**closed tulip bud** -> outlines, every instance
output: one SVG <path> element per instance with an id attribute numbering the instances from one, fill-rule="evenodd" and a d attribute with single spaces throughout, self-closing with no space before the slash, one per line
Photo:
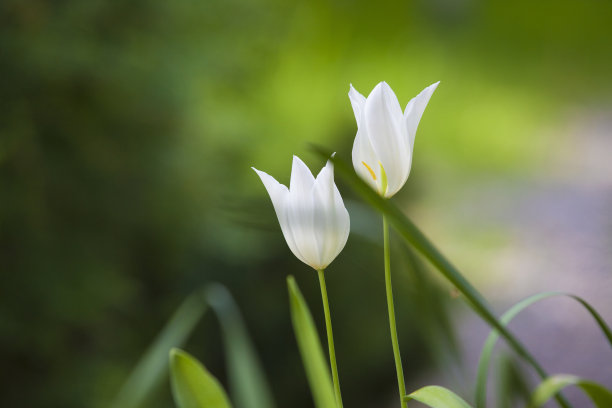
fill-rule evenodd
<path id="1" fill-rule="evenodd" d="M 388 198 L 397 193 L 405 183 L 410 173 L 413 149 L 416 131 L 422 115 L 432 94 L 438 86 L 438 82 L 426 88 L 409 102 L 403 114 L 397 97 L 386 82 L 380 82 L 366 98 L 350 86 L 349 96 L 354 112 L 358 128 L 352 151 L 353 164 L 356 172 L 382 196 Z"/>
<path id="2" fill-rule="evenodd" d="M 298 157 L 294 155 L 289 189 L 264 172 L 252 168 L 260 177 L 270 196 L 283 234 L 289 247 L 296 257 L 316 270 L 323 270 L 333 261 L 344 247 L 348 238 L 350 227 L 349 215 L 334 181 L 332 161 L 328 162 L 315 179 L 307 166 Z"/>

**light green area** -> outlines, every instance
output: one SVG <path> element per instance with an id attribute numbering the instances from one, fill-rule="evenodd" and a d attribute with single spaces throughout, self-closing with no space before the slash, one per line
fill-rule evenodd
<path id="1" fill-rule="evenodd" d="M 559 374 L 545 379 L 537 388 L 534 392 L 528 408 L 537 408 L 543 405 L 549 400 L 563 389 L 569 386 L 577 386 L 583 390 L 585 394 L 589 396 L 596 408 L 606 408 L 612 406 L 612 391 L 595 382 L 583 379 L 573 375 Z"/>
<path id="2" fill-rule="evenodd" d="M 420 402 L 431 408 L 472 408 L 464 400 L 449 389 L 439 386 L 426 386 L 410 394 L 404 398 L 406 401 L 415 400 Z"/>
<path id="3" fill-rule="evenodd" d="M 175 348 L 170 351 L 170 367 L 172 390 L 177 408 L 231 408 L 231 404 L 223 388 L 216 378 L 209 373 L 204 366 L 193 357 L 184 351 Z"/>

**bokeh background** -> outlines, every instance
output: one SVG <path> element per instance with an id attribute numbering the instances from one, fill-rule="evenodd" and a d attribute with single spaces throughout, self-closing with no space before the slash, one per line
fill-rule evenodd
<path id="1" fill-rule="evenodd" d="M 294 273 L 322 330 L 322 313 L 316 275 L 292 256 L 283 239 L 267 194 L 250 167 L 255 166 L 288 183 L 292 154 L 297 154 L 317 172 L 324 162 L 307 144 L 321 144 L 348 160 L 356 127 L 347 95 L 350 82 L 365 95 L 382 79 L 392 85 L 402 105 L 430 83 L 441 81 L 420 123 L 411 177 L 395 200 L 500 311 L 537 290 L 567 289 L 586 297 L 610 321 L 612 317 L 612 24 L 612 3 L 593 0 L 487 2 L 478 0 L 289 2 L 277 0 L 24 1 L 6 0 L 0 6 L 0 361 L 0 406 L 47 407 L 107 407 L 136 362 L 177 306 L 192 291 L 214 281 L 225 284 L 237 300 L 266 369 L 279 407 L 312 407 L 290 322 L 284 277 Z M 394 407 L 396 384 L 386 318 L 379 219 L 339 180 L 354 226 L 346 248 L 327 272 L 345 406 Z M 433 382 L 448 385 L 470 400 L 474 366 L 487 331 L 437 275 L 412 257 L 396 236 L 393 258 L 399 331 L 409 390 Z M 588 316 L 568 301 L 551 301 L 513 326 L 550 370 L 588 376 L 612 387 L 612 356 Z M 206 314 L 186 347 L 226 382 L 218 322 Z M 168 383 L 163 382 L 147 407 L 172 407 Z"/>

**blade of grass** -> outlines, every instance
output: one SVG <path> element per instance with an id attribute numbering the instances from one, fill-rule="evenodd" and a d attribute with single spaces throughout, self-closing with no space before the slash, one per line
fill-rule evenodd
<path id="1" fill-rule="evenodd" d="M 415 400 L 424 404 L 432 408 L 471 408 L 471 406 L 460 397 L 450 390 L 440 386 L 433 385 L 424 387 L 404 397 L 404 401 Z"/>
<path id="2" fill-rule="evenodd" d="M 314 401 L 317 408 L 336 408 L 335 397 L 330 375 L 330 371 L 323 353 L 318 335 L 311 314 L 295 280 L 291 275 L 287 280 L 290 300 L 292 321 L 294 330 Z"/>
<path id="3" fill-rule="evenodd" d="M 274 404 L 270 388 L 265 375 L 238 308 L 232 296 L 224 286 L 219 284 L 211 284 L 205 292 L 210 306 L 217 315 L 222 329 L 228 369 L 228 377 L 233 401 L 238 408 L 273 408 Z"/>
<path id="4" fill-rule="evenodd" d="M 541 406 L 547 402 L 550 398 L 557 394 L 565 387 L 574 385 L 580 387 L 589 397 L 597 408 L 607 408 L 612 407 L 612 392 L 601 385 L 597 383 L 571 375 L 560 374 L 553 376 L 547 378 L 539 385 L 533 394 L 528 408 L 536 408 Z"/>
<path id="5" fill-rule="evenodd" d="M 391 201 L 383 199 L 362 180 L 355 173 L 350 165 L 336 154 L 329 160 L 333 161 L 335 170 L 369 203 L 376 209 L 385 215 L 389 221 L 400 235 L 434 265 L 439 272 L 461 292 L 474 311 L 486 322 L 498 331 L 512 349 L 534 368 L 541 378 L 547 378 L 547 373 L 534 357 L 510 331 L 503 326 L 492 311 L 490 307 L 482 296 L 424 235 Z M 331 156 L 330 152 L 315 146 L 315 151 L 323 157 L 327 158 Z M 561 406 L 566 407 L 570 405 L 559 395 L 557 400 Z"/>
<path id="6" fill-rule="evenodd" d="M 202 290 L 197 290 L 186 299 L 177 310 L 139 361 L 111 404 L 111 408 L 136 408 L 142 406 L 151 392 L 162 380 L 167 375 L 168 361 L 168 351 L 173 347 L 179 347 L 184 343 L 204 314 L 207 307 Z"/>
<path id="7" fill-rule="evenodd" d="M 175 403 L 178 408 L 232 408 L 229 400 L 223 388 L 216 378 L 209 373 L 206 369 L 199 361 L 189 354 L 177 348 L 173 348 L 170 352 L 170 367 L 172 391 Z"/>
<path id="8" fill-rule="evenodd" d="M 497 367 L 495 378 L 496 378 L 497 402 L 496 407 L 501 408 L 510 408 L 518 406 L 524 406 L 529 400 L 531 391 L 526 379 L 523 367 L 518 364 L 517 357 L 513 354 L 507 353 L 503 353 L 500 357 Z"/>
<path id="9" fill-rule="evenodd" d="M 598 312 L 587 302 L 583 299 L 577 296 L 571 294 L 560 292 L 545 292 L 533 295 L 517 303 L 501 316 L 500 320 L 503 325 L 507 325 L 515 316 L 528 307 L 533 304 L 548 298 L 561 296 L 570 298 L 580 303 L 589 312 L 604 334 L 612 347 L 612 332 Z M 492 330 L 487 338 L 483 347 L 479 361 L 478 368 L 476 388 L 476 408 L 486 408 L 486 403 L 487 381 L 489 364 L 493 351 L 495 345 L 499 337 L 498 330 Z"/>

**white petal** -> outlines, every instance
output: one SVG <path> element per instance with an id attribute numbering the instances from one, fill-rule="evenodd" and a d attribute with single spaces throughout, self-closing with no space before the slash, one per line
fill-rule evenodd
<path id="1" fill-rule="evenodd" d="M 350 230 L 350 216 L 344 204 L 341 196 L 337 188 L 334 183 L 334 208 L 336 220 L 336 229 L 337 233 L 336 248 L 332 260 L 342 251 L 347 241 Z"/>
<path id="2" fill-rule="evenodd" d="M 298 259 L 307 264 L 306 258 L 301 253 L 296 241 L 291 225 L 289 221 L 287 208 L 289 196 L 289 191 L 286 186 L 281 184 L 271 176 L 264 172 L 251 167 L 258 174 L 270 196 L 284 237 L 290 249 Z"/>
<path id="3" fill-rule="evenodd" d="M 352 159 L 354 168 L 357 174 L 375 190 L 380 192 L 380 180 L 381 182 L 379 160 L 373 149 L 369 139 L 367 136 L 365 127 L 358 129 L 354 142 L 352 152 Z"/>
<path id="4" fill-rule="evenodd" d="M 356 90 L 351 83 L 350 87 L 349 96 L 354 113 L 356 120 L 358 128 L 362 122 L 364 107 L 366 102 L 366 98 Z"/>
<path id="5" fill-rule="evenodd" d="M 324 269 L 335 259 L 344 246 L 347 240 L 350 227 L 349 216 L 334 182 L 332 162 L 330 160 L 317 177 L 314 190 L 315 204 L 316 209 L 314 218 L 315 234 L 319 248 L 320 259 L 317 269 Z"/>
<path id="6" fill-rule="evenodd" d="M 293 160 L 291 174 L 290 184 L 289 188 L 291 192 L 295 192 L 298 194 L 309 194 L 314 184 L 314 177 L 309 169 L 302 160 L 298 157 L 294 155 Z"/>
<path id="7" fill-rule="evenodd" d="M 411 151 L 413 150 L 414 142 L 416 133 L 420 120 L 429 101 L 433 93 L 439 85 L 439 81 L 429 86 L 422 91 L 408 103 L 404 113 L 404 117 L 408 131 L 409 142 Z"/>
<path id="8" fill-rule="evenodd" d="M 305 263 L 311 266 L 318 264 L 320 257 L 319 250 L 315 236 L 314 221 L 314 202 L 313 191 L 315 180 L 312 174 L 306 165 L 296 156 L 294 156 L 289 191 L 287 213 L 293 236 Z"/>
<path id="9" fill-rule="evenodd" d="M 275 179 L 271 176 L 264 172 L 252 167 L 253 170 L 257 173 L 264 185 L 270 197 L 274 208 L 278 216 L 279 210 L 287 195 L 289 191 L 288 191 L 287 187 L 281 184 Z"/>
<path id="10" fill-rule="evenodd" d="M 388 191 L 393 190 L 397 191 L 406 180 L 410 162 L 409 151 L 407 144 L 408 140 L 407 131 L 399 103 L 394 93 L 386 83 L 382 82 L 376 86 L 367 99 L 365 106 L 365 123 L 369 140 L 386 173 L 388 182 Z M 390 196 L 387 192 L 386 196 Z"/>

